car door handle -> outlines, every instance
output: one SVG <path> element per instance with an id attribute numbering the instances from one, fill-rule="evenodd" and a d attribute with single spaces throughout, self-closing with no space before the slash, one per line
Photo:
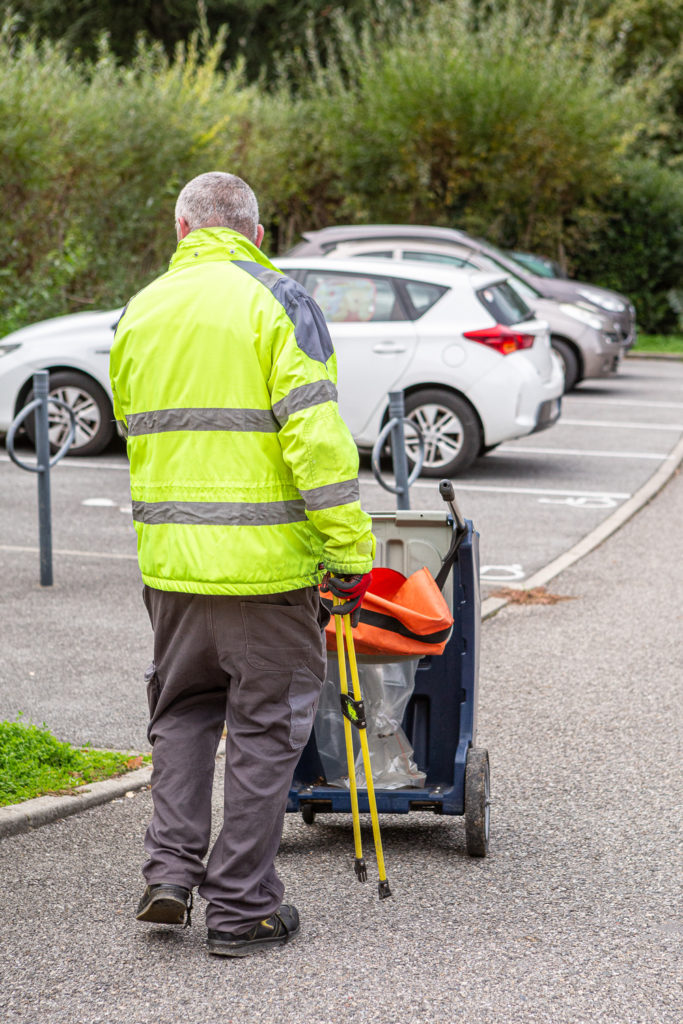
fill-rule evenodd
<path id="1" fill-rule="evenodd" d="M 373 346 L 373 351 L 379 354 L 397 354 L 407 352 L 406 346 L 394 341 L 382 341 Z"/>

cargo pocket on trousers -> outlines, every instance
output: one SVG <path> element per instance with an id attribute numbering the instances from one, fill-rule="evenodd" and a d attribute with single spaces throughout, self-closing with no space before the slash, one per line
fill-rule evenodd
<path id="1" fill-rule="evenodd" d="M 295 750 L 303 748 L 309 737 L 312 729 L 322 685 L 322 680 L 306 667 L 302 666 L 294 671 L 291 681 L 288 696 L 291 713 L 290 726 L 290 746 Z"/>
<path id="2" fill-rule="evenodd" d="M 156 672 L 156 663 L 153 661 L 146 670 L 144 677 L 146 685 L 148 705 L 150 718 L 153 717 L 159 698 L 161 690 L 161 685 Z"/>

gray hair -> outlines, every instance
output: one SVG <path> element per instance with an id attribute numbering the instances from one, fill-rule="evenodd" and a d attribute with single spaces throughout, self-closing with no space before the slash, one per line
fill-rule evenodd
<path id="1" fill-rule="evenodd" d="M 248 184 L 233 174 L 222 172 L 208 172 L 195 177 L 183 187 L 176 202 L 175 213 L 176 222 L 181 217 L 185 220 L 191 231 L 203 227 L 221 226 L 231 228 L 246 236 L 251 241 L 255 241 L 259 218 L 258 206 L 255 194 Z"/>

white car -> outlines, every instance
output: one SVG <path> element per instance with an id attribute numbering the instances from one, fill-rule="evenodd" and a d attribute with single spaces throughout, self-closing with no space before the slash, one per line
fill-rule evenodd
<path id="1" fill-rule="evenodd" d="M 504 441 L 550 427 L 559 418 L 564 384 L 562 365 L 551 349 L 547 322 L 537 320 L 503 274 L 470 272 L 430 263 L 420 265 L 373 259 L 279 258 L 277 264 L 287 275 L 297 278 L 323 309 L 337 354 L 339 407 L 360 449 L 370 449 L 388 416 L 388 391 L 404 391 L 406 416 L 419 426 L 425 439 L 424 476 L 449 476 L 465 470 L 479 456 Z M 406 436 L 408 455 L 414 456 L 417 445 L 415 436 Z"/>
<path id="2" fill-rule="evenodd" d="M 404 390 L 407 416 L 420 426 L 425 439 L 424 475 L 447 476 L 465 470 L 477 457 L 503 441 L 549 427 L 559 416 L 563 382 L 562 367 L 550 348 L 547 325 L 535 318 L 502 274 L 464 272 L 431 264 L 420 266 L 357 259 L 300 259 L 279 259 L 281 270 L 300 281 L 319 303 L 327 319 L 337 355 L 339 406 L 360 449 L 371 449 L 388 413 L 388 391 Z M 0 432 L 6 432 L 14 416 L 29 399 L 32 375 L 35 369 L 50 369 L 50 392 L 74 407 L 78 428 L 71 454 L 94 455 L 108 445 L 114 431 L 108 372 L 109 352 L 120 310 L 99 313 L 82 313 L 61 317 L 24 328 L 0 340 Z M 68 427 L 67 417 L 54 405 L 50 412 L 50 441 L 58 446 Z M 412 457 L 418 444 L 409 431 L 406 444 Z"/>
<path id="3" fill-rule="evenodd" d="M 527 305 L 549 324 L 551 345 L 563 364 L 565 380 L 565 393 L 570 391 L 583 379 L 605 377 L 617 371 L 624 353 L 633 343 L 635 326 L 621 327 L 604 303 L 612 303 L 609 291 L 601 299 L 602 304 L 588 304 L 576 283 L 565 279 L 548 286 L 571 289 L 570 297 L 552 298 L 541 292 L 524 270 L 513 262 L 502 266 L 496 250 L 473 241 L 470 247 L 450 238 L 448 229 L 433 229 L 435 237 L 429 238 L 430 229 L 408 227 L 370 227 L 328 228 L 306 234 L 303 241 L 292 249 L 292 255 L 314 257 L 321 255 L 335 259 L 362 258 L 387 258 L 417 262 L 444 263 L 451 266 L 504 274 Z M 422 229 L 425 237 L 418 235 Z"/>
<path id="4" fill-rule="evenodd" d="M 109 355 L 116 325 L 123 310 L 104 312 L 87 312 L 63 316 L 25 327 L 0 339 L 0 434 L 5 433 L 17 413 L 32 397 L 32 376 L 35 371 L 48 369 L 50 373 L 50 395 L 69 404 L 76 415 L 76 433 L 69 453 L 75 455 L 93 455 L 102 451 L 112 439 L 115 429 L 109 380 Z M 61 445 L 69 430 L 69 414 L 51 403 L 48 408 L 50 441 L 53 449 Z"/>

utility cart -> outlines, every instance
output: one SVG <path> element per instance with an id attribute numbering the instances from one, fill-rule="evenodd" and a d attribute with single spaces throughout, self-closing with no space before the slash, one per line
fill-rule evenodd
<path id="1" fill-rule="evenodd" d="M 465 816 L 466 848 L 471 856 L 485 856 L 488 850 L 490 781 L 488 751 L 476 746 L 476 729 L 480 632 L 479 537 L 471 522 L 461 517 L 450 481 L 442 481 L 439 489 L 448 507 L 441 511 L 400 510 L 372 515 L 374 532 L 377 539 L 376 565 L 387 566 L 407 576 L 426 565 L 440 585 L 454 618 L 453 629 L 442 654 L 424 656 L 412 662 L 410 674 L 415 683 L 405 707 L 400 730 L 412 748 L 416 770 L 410 784 L 385 789 L 372 764 L 378 813 L 404 813 L 419 811 Z M 304 821 L 312 825 L 318 813 L 351 813 L 349 786 L 330 769 L 329 722 L 323 721 L 322 697 L 316 724 L 295 771 L 287 808 L 289 812 L 301 811 Z M 337 687 L 336 656 L 329 651 L 328 679 L 323 690 Z M 381 659 L 358 654 L 364 696 L 363 665 L 382 666 Z M 359 811 L 369 811 L 367 791 L 359 786 Z M 445 582 L 438 574 L 449 560 L 453 562 Z M 336 709 L 339 730 L 343 728 L 337 688 Z"/>

